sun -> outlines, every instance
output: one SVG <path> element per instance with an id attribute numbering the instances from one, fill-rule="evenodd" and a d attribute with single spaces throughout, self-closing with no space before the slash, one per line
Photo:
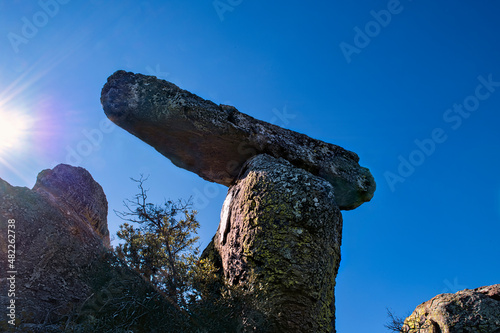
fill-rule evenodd
<path id="1" fill-rule="evenodd" d="M 0 108 L 0 156 L 11 151 L 21 149 L 28 136 L 32 121 L 30 117 L 20 112 Z"/>

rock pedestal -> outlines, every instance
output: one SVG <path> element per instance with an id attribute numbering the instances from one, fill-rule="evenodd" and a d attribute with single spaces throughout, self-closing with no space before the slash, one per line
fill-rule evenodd
<path id="1" fill-rule="evenodd" d="M 226 280 L 231 284 L 246 283 L 264 286 L 266 293 L 265 307 L 269 309 L 269 318 L 273 332 L 333 332 L 335 315 L 334 298 L 335 277 L 339 268 L 342 225 L 342 217 L 335 201 L 333 187 L 329 182 L 306 171 L 295 167 L 283 159 L 277 159 L 267 155 L 257 155 L 247 162 L 235 184 L 230 187 L 221 214 L 221 222 L 213 242 L 220 255 Z"/>

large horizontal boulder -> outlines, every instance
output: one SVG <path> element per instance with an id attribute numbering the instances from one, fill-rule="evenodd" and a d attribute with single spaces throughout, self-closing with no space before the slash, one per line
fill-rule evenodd
<path id="1" fill-rule="evenodd" d="M 265 303 L 261 306 L 267 309 L 271 328 L 265 332 L 335 332 L 334 325 L 335 314 L 334 295 L 335 279 L 339 267 L 342 230 L 342 216 L 336 204 L 333 186 L 327 181 L 293 165 L 284 159 L 277 159 L 268 155 L 257 155 L 248 161 L 236 183 L 230 187 L 222 209 L 219 228 L 213 241 L 213 245 L 220 259 L 225 280 L 231 285 L 240 284 L 247 286 L 251 289 L 260 289 L 265 295 Z"/>
<path id="2" fill-rule="evenodd" d="M 475 289 L 466 289 L 453 294 L 447 293 L 438 295 L 426 302 L 418 306 L 412 314 L 405 321 L 401 332 L 409 333 L 500 333 L 500 284 L 482 287 Z"/>
<path id="3" fill-rule="evenodd" d="M 193 172 L 207 180 L 229 186 L 234 183 L 244 163 L 253 156 L 264 153 L 277 158 L 283 158 L 294 165 L 329 181 L 334 187 L 338 206 L 342 209 L 353 209 L 372 198 L 375 188 L 375 182 L 368 169 L 358 165 L 359 158 L 356 154 L 335 145 L 311 138 L 306 135 L 289 130 L 255 119 L 231 106 L 219 105 L 199 97 L 168 82 L 154 77 L 117 70 L 108 80 L 102 90 L 101 101 L 104 111 L 111 121 L 152 146 L 178 166 Z"/>

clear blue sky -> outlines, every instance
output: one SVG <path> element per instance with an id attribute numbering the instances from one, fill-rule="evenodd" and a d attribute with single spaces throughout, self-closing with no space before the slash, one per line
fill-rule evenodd
<path id="1" fill-rule="evenodd" d="M 438 293 L 499 283 L 500 221 L 500 130 L 500 4 L 496 1 L 325 1 L 321 2 L 220 0 L 215 7 L 212 0 L 196 1 L 68 1 L 59 0 L 55 6 L 53 1 L 0 1 L 0 128 L 17 127 L 10 123 L 23 114 L 24 136 L 14 142 L 0 144 L 0 177 L 17 186 L 33 186 L 38 172 L 65 161 L 85 167 L 104 188 L 110 204 L 109 227 L 114 235 L 121 222 L 112 211 L 122 209 L 121 201 L 137 193 L 129 178 L 149 173 L 152 201 L 193 197 L 199 211 L 202 249 L 216 232 L 226 187 L 207 183 L 194 174 L 178 168 L 152 148 L 121 129 L 102 122 L 105 117 L 100 104 L 100 91 L 108 76 L 118 69 L 157 75 L 216 103 L 230 104 L 255 117 L 352 150 L 360 156 L 360 164 L 370 168 L 378 184 L 374 199 L 354 211 L 344 212 L 342 259 L 336 287 L 337 325 L 338 333 L 385 332 L 386 306 L 402 316 Z"/>

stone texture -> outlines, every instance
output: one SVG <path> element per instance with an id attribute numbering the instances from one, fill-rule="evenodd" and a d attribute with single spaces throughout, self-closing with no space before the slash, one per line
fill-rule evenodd
<path id="1" fill-rule="evenodd" d="M 196 173 L 204 179 L 229 186 L 233 184 L 244 163 L 253 156 L 264 153 L 279 158 L 284 158 L 294 165 L 329 181 L 335 189 L 337 204 L 341 209 L 353 209 L 372 198 L 375 188 L 375 182 L 368 169 L 358 166 L 359 159 L 356 154 L 337 146 L 253 118 L 230 106 L 218 105 L 179 88 L 172 83 L 149 76 L 118 71 L 109 77 L 102 91 L 101 100 L 104 110 L 110 120 L 152 146 L 178 166 Z"/>
<path id="2" fill-rule="evenodd" d="M 56 318 L 66 315 L 73 310 L 74 306 L 89 296 L 90 290 L 81 278 L 83 269 L 102 254 L 109 239 L 107 228 L 107 202 L 102 189 L 92 178 L 86 170 L 61 164 L 52 170 L 42 171 L 33 190 L 23 187 L 14 187 L 0 179 L 0 244 L 7 244 L 7 219 L 15 219 L 16 258 L 15 266 L 18 273 L 16 277 L 16 292 L 18 316 L 37 323 L 49 322 Z M 2 267 L 6 267 L 7 248 L 2 246 L 0 260 Z M 4 309 L 7 293 L 2 291 L 0 298 L 0 306 Z M 89 212 L 89 217 L 78 213 L 80 209 Z M 2 280 L 2 287 L 7 284 Z"/>
<path id="3" fill-rule="evenodd" d="M 333 187 L 329 182 L 306 171 L 295 167 L 285 159 L 277 159 L 268 155 L 257 155 L 247 162 L 235 184 L 230 187 L 221 213 L 221 221 L 213 243 L 220 256 L 225 277 L 229 284 L 246 283 L 262 285 L 266 293 L 266 307 L 270 309 L 270 319 L 274 326 L 271 332 L 334 332 L 334 321 L 335 317 L 334 296 L 335 278 L 339 267 L 342 226 L 342 217 L 336 204 Z"/>
<path id="4" fill-rule="evenodd" d="M 18 273 L 16 277 L 16 291 L 18 318 L 22 315 L 34 322 L 45 322 L 69 313 L 77 303 L 89 296 L 89 289 L 79 278 L 83 268 L 103 252 L 103 238 L 96 233 L 93 225 L 74 209 L 87 207 L 91 212 L 98 205 L 105 215 L 96 215 L 96 225 L 106 229 L 107 202 L 101 187 L 93 180 L 86 170 L 59 164 L 54 170 L 41 172 L 34 190 L 23 187 L 14 187 L 0 179 L 0 244 L 7 244 L 7 219 L 15 219 L 16 258 L 15 266 Z M 7 251 L 6 247 L 2 246 L 0 260 L 2 267 L 6 267 Z M 3 291 L 0 296 L 1 308 L 5 305 L 7 293 Z M 66 187 L 61 186 L 60 179 L 67 181 Z M 77 202 L 82 199 L 80 205 L 73 207 L 71 203 Z M 61 205 L 57 204 L 60 199 L 65 202 Z M 104 242 L 109 244 L 109 236 Z M 2 286 L 7 285 L 2 280 Z M 50 187 L 55 184 L 55 188 Z"/>
<path id="5" fill-rule="evenodd" d="M 85 169 L 69 166 L 61 163 L 52 170 L 48 169 L 39 173 L 33 191 L 42 195 L 49 201 L 56 205 L 60 209 L 76 218 L 83 218 L 84 222 L 92 228 L 103 241 L 106 246 L 110 245 L 109 233 L 107 223 L 108 203 L 104 192 L 102 188 Z"/>
<path id="6" fill-rule="evenodd" d="M 263 292 L 251 300 L 261 304 L 255 310 L 264 313 L 272 328 L 256 327 L 271 332 L 335 332 L 335 311 L 334 296 L 335 278 L 339 267 L 342 226 L 341 210 L 353 209 L 372 198 L 375 190 L 375 182 L 368 169 L 361 167 L 356 154 L 337 146 L 250 117 L 231 106 L 214 104 L 157 77 L 118 71 L 109 77 L 101 92 L 101 103 L 106 114 L 111 121 L 152 146 L 178 166 L 196 173 L 204 179 L 230 186 L 222 209 L 219 230 L 203 254 L 222 270 L 223 280 L 231 285 L 239 285 L 251 291 L 259 290 Z"/>
<path id="7" fill-rule="evenodd" d="M 52 170 L 44 170 L 38 176 L 36 184 L 32 190 L 24 187 L 15 187 L 0 179 L 0 264 L 4 273 L 8 263 L 7 234 L 8 219 L 15 219 L 15 245 L 16 255 L 14 267 L 17 272 L 15 279 L 16 332 L 94 332 L 110 331 L 104 327 L 122 327 L 124 331 L 148 332 L 178 330 L 183 318 L 154 288 L 135 272 L 128 268 L 109 251 L 109 232 L 107 226 L 107 200 L 102 188 L 85 169 L 66 165 L 59 165 Z M 6 309 L 11 299 L 8 295 L 7 275 L 0 276 L 0 308 Z M 11 319 L 4 315 L 0 320 L 0 331 L 12 331 L 13 327 L 6 321 Z M 161 325 L 166 325 L 170 329 L 164 329 Z"/>
<path id="8" fill-rule="evenodd" d="M 472 290 L 466 289 L 453 294 L 441 294 L 418 306 L 415 310 L 405 321 L 403 332 L 410 333 L 500 333 L 500 284 L 482 287 Z"/>

